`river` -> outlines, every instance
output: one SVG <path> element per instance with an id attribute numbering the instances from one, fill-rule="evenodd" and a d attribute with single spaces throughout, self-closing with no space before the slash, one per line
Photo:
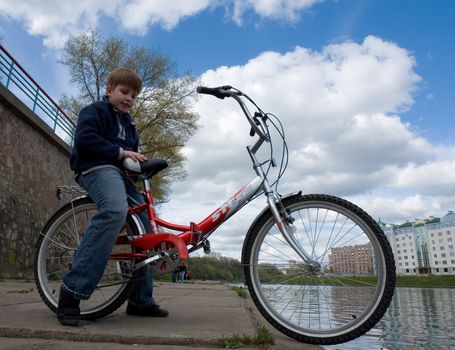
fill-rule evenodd
<path id="1" fill-rule="evenodd" d="M 364 335 L 352 341 L 338 345 L 324 346 L 325 350 L 415 350 L 419 349 L 430 350 L 455 350 L 455 289 L 445 288 L 410 288 L 398 287 L 395 291 L 392 301 L 386 313 L 376 326 Z M 247 287 L 243 285 L 235 285 L 243 287 Z"/>
<path id="2" fill-rule="evenodd" d="M 382 349 L 386 350 L 431 349 L 438 350 L 455 349 L 455 289 L 433 288 L 396 288 L 390 307 L 379 323 L 364 336 L 347 343 L 331 346 L 324 346 L 324 349 L 331 350 L 338 349 L 343 350 L 348 349 L 369 350 Z"/>

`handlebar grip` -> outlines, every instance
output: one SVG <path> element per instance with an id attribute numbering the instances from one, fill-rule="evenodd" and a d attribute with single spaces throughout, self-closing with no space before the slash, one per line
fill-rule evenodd
<path id="1" fill-rule="evenodd" d="M 203 94 L 212 95 L 218 98 L 223 99 L 226 97 L 230 97 L 231 95 L 227 90 L 231 89 L 233 87 L 229 86 L 222 86 L 213 88 L 201 86 L 198 86 L 196 90 L 198 93 Z"/>

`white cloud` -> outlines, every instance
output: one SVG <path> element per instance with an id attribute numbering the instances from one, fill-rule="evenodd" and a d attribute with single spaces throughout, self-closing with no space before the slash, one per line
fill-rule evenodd
<path id="1" fill-rule="evenodd" d="M 309 8 L 315 4 L 325 0 L 235 0 L 234 12 L 233 19 L 239 24 L 241 25 L 244 14 L 247 10 L 253 9 L 260 17 L 292 22 L 296 22 L 299 18 L 300 13 L 304 10 Z"/>
<path id="2" fill-rule="evenodd" d="M 35 0 L 18 1 L 6 0 L 0 0 L 0 14 L 6 16 L 24 24 L 27 31 L 30 35 L 38 35 L 44 37 L 44 44 L 49 47 L 61 47 L 69 35 L 79 33 L 97 25 L 98 18 L 101 13 L 111 16 L 115 14 L 110 9 L 116 8 L 121 2 L 120 0 L 102 0 L 94 2 L 89 0 L 81 0 L 76 3 L 56 0 L 43 1 Z"/>
<path id="3" fill-rule="evenodd" d="M 150 0 L 133 0 L 125 4 L 121 11 L 120 22 L 124 28 L 131 30 L 140 34 L 145 34 L 149 25 L 159 25 L 168 30 L 175 28 L 181 20 L 187 17 L 192 16 L 208 8 L 213 1 L 209 0 L 194 0 L 190 1 L 168 0 L 148 1 Z"/>
<path id="4" fill-rule="evenodd" d="M 442 210 L 438 204 L 419 194 L 414 195 L 405 196 L 360 196 L 355 199 L 355 203 L 365 210 L 377 220 L 385 221 L 388 223 L 402 223 L 408 220 L 421 219 L 429 217 L 431 215 Z M 442 211 L 440 215 L 445 214 Z"/>
<path id="5" fill-rule="evenodd" d="M 455 162 L 454 158 L 449 160 L 444 160 L 430 161 L 424 164 L 418 165 L 414 164 L 410 164 L 399 173 L 396 180 L 396 186 L 400 188 L 412 188 L 426 195 L 433 196 L 455 196 Z"/>
<path id="6" fill-rule="evenodd" d="M 339 195 L 348 198 L 368 211 L 377 219 L 392 223 L 430 215 L 443 215 L 447 205 L 455 205 L 454 188 L 455 158 L 453 150 L 434 145 L 414 131 L 412 125 L 403 122 L 399 114 L 411 108 L 414 102 L 412 96 L 421 79 L 415 72 L 415 61 L 411 54 L 394 43 L 370 36 L 360 43 L 348 42 L 328 46 L 317 52 L 300 47 L 286 53 L 265 52 L 240 66 L 223 67 L 205 72 L 200 78 L 205 85 L 212 86 L 230 84 L 249 94 L 265 111 L 272 112 L 280 117 L 287 131 L 287 141 L 291 152 L 288 170 L 280 188 L 282 194 L 302 189 L 306 193 L 319 192 Z M 186 147 L 188 177 L 184 183 L 175 184 L 171 202 L 178 204 L 165 210 L 165 216 L 190 206 L 187 220 L 201 217 L 201 213 L 207 214 L 255 175 L 244 147 L 252 142 L 248 135 L 249 126 L 234 101 L 219 100 L 209 96 L 201 96 L 195 105 L 196 110 L 201 116 L 201 129 Z M 249 224 L 266 203 L 261 198 L 258 203 L 249 206 L 246 211 L 230 219 L 213 238 L 213 249 L 240 258 L 240 249 L 227 249 L 223 236 L 241 237 L 245 234 Z"/>
<path id="7" fill-rule="evenodd" d="M 53 48 L 61 48 L 69 35 L 82 33 L 96 27 L 101 16 L 106 16 L 115 20 L 123 28 L 135 34 L 143 35 L 147 33 L 150 26 L 159 26 L 167 30 L 173 29 L 184 19 L 217 6 L 224 6 L 228 9 L 233 8 L 232 19 L 240 24 L 247 11 L 254 11 L 261 17 L 276 20 L 295 22 L 302 11 L 323 0 L 250 0 L 246 1 L 228 0 L 193 0 L 189 1 L 173 0 L 131 0 L 127 1 L 115 0 L 101 0 L 97 1 L 85 0 L 74 2 L 55 0 L 42 1 L 36 0 L 24 0 L 20 1 L 8 0 L 0 0 L 0 15 L 6 16 L 23 24 L 29 34 L 42 36 L 45 46 Z"/>

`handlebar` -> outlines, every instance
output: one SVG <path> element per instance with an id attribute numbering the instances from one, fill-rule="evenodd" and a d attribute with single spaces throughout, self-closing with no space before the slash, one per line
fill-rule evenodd
<path id="1" fill-rule="evenodd" d="M 223 85 L 225 86 L 211 87 L 200 86 L 196 88 L 197 93 L 211 95 L 221 99 L 228 97 L 233 98 L 240 106 L 251 127 L 250 136 L 258 135 L 255 144 L 246 147 L 253 163 L 253 167 L 258 175 L 266 180 L 270 167 L 277 166 L 273 155 L 274 151 L 272 139 L 269 129 L 269 122 L 281 138 L 283 142 L 283 146 L 280 165 L 280 169 L 276 180 L 272 185 L 278 186 L 279 180 L 286 170 L 288 162 L 288 149 L 285 139 L 284 130 L 281 121 L 274 115 L 269 113 L 265 113 L 250 97 L 239 90 L 229 85 Z M 257 152 L 265 142 L 270 145 L 270 156 L 267 162 L 259 162 L 256 156 Z M 250 113 L 245 100 L 252 104 L 257 110 L 253 115 Z M 265 172 L 262 168 L 262 165 L 266 164 L 269 160 L 269 167 Z M 274 120 L 270 120 L 271 115 Z"/>
<path id="2" fill-rule="evenodd" d="M 218 98 L 223 99 L 226 97 L 230 97 L 232 95 L 232 91 L 228 91 L 233 88 L 232 87 L 228 85 L 224 86 L 216 87 L 213 88 L 201 86 L 197 87 L 196 91 L 201 94 L 213 95 L 214 96 Z"/>
<path id="3" fill-rule="evenodd" d="M 210 88 L 212 87 L 198 86 L 196 91 L 201 94 L 205 94 L 214 96 L 218 98 L 223 99 L 226 97 L 231 97 L 235 99 L 239 104 L 241 108 L 248 120 L 251 126 L 250 136 L 254 136 L 256 133 L 259 137 L 259 142 L 252 149 L 257 150 L 264 141 L 269 142 L 270 140 L 264 120 L 260 117 L 264 116 L 264 114 L 254 102 L 253 100 L 239 90 L 234 88 L 228 84 L 223 86 L 216 87 Z M 243 100 L 239 97 L 244 97 L 254 104 L 259 111 L 259 113 L 255 113 L 253 118 L 251 115 Z"/>

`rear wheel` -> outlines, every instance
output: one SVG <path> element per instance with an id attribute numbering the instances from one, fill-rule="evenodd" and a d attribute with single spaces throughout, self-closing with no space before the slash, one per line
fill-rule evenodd
<path id="1" fill-rule="evenodd" d="M 353 204 L 337 197 L 315 194 L 316 195 L 295 196 L 282 200 L 286 210 L 295 220 L 293 225 L 296 229 L 294 236 L 301 246 L 311 257 L 313 264 L 306 264 L 298 253 L 288 244 L 279 230 L 270 211 L 266 211 L 256 222 L 246 240 L 243 260 L 246 280 L 252 299 L 265 318 L 275 327 L 287 335 L 300 341 L 313 344 L 337 344 L 357 338 L 372 328 L 383 316 L 392 298 L 395 284 L 395 265 L 392 251 L 385 235 L 375 221 L 362 210 Z"/>
<path id="2" fill-rule="evenodd" d="M 98 211 L 96 206 L 90 198 L 84 197 L 67 204 L 58 211 L 47 223 L 38 241 L 35 259 L 35 279 L 39 293 L 44 302 L 52 311 L 56 312 L 59 295 L 59 291 L 63 278 L 71 268 L 72 261 L 78 245 L 92 218 Z M 109 260 L 103 275 L 89 301 L 82 300 L 80 305 L 81 311 L 81 319 L 95 319 L 103 317 L 113 312 L 125 302 L 132 287 L 131 272 L 134 261 L 119 261 Z M 137 235 L 138 230 L 132 218 L 128 216 L 127 222 L 120 235 Z M 130 245 L 115 245 L 112 253 L 126 253 L 132 250 Z"/>

